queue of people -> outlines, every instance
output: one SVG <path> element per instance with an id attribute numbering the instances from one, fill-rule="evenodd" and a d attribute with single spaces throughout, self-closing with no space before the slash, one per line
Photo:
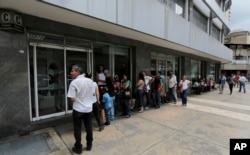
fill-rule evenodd
<path id="1" fill-rule="evenodd" d="M 93 113 L 100 131 L 104 130 L 104 125 L 111 125 L 111 122 L 115 120 L 115 115 L 120 114 L 120 116 L 125 116 L 125 118 L 131 118 L 131 100 L 135 95 L 137 103 L 134 109 L 138 108 L 138 112 L 141 113 L 148 109 L 150 105 L 156 109 L 160 108 L 162 104 L 169 102 L 177 103 L 177 91 L 179 91 L 181 99 L 182 106 L 186 107 L 187 103 L 188 89 L 191 85 L 193 81 L 189 81 L 186 75 L 183 76 L 179 83 L 178 83 L 175 75 L 171 71 L 169 74 L 168 79 L 164 79 L 160 72 L 157 72 L 155 77 L 149 75 L 145 72 L 140 72 L 137 80 L 134 85 L 135 91 L 132 90 L 133 84 L 124 73 L 121 79 L 116 75 L 112 78 L 109 70 L 105 69 L 103 65 L 99 65 L 99 70 L 96 74 L 96 81 L 91 80 L 91 73 L 84 73 L 81 67 L 77 65 L 73 65 L 70 74 L 73 79 L 74 79 L 70 84 L 67 96 L 73 104 L 73 114 L 72 112 L 75 142 L 72 151 L 81 155 L 83 149 L 81 141 L 82 122 L 83 122 L 86 130 L 86 143 L 87 147 L 86 150 L 90 151 L 92 148 L 93 135 L 92 122 L 92 113 Z M 227 78 L 223 74 L 219 79 L 219 88 L 221 95 L 223 92 L 225 83 L 228 82 L 230 90 L 230 94 L 232 94 L 232 90 L 236 80 L 239 84 L 239 93 L 243 89 L 244 93 L 246 93 L 245 84 L 248 81 L 244 75 L 240 75 L 238 79 L 233 75 Z M 204 89 L 204 88 L 199 86 L 207 84 L 210 90 L 215 85 L 211 78 L 208 83 L 201 81 L 199 84 L 196 80 L 192 85 Z M 168 92 L 163 88 L 167 82 Z M 146 102 L 144 102 L 144 97 L 146 98 Z"/>
<path id="2" fill-rule="evenodd" d="M 214 89 L 215 89 L 215 81 L 211 78 L 207 79 L 209 80 L 205 79 L 193 79 L 192 82 L 192 90 L 195 92 L 193 93 L 199 94 L 210 91 Z"/>

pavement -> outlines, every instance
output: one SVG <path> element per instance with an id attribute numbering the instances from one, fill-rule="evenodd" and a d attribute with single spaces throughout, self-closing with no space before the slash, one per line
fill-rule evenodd
<path id="1" fill-rule="evenodd" d="M 228 86 L 226 85 L 223 94 L 219 94 L 218 89 L 198 95 L 194 95 L 188 96 L 188 102 L 187 107 L 182 107 L 180 99 L 176 104 L 162 104 L 160 109 L 151 108 L 141 113 L 134 111 L 129 119 L 117 116 L 115 120 L 100 133 L 93 119 L 94 133 L 93 147 L 91 151 L 84 150 L 82 154 L 91 155 L 229 155 L 229 142 L 230 138 L 250 138 L 250 89 L 248 84 L 246 93 L 238 92 L 238 88 L 234 88 L 232 95 L 230 95 Z M 58 126 L 35 131 L 25 136 L 0 140 L 0 155 L 38 155 L 69 155 L 74 154 L 70 151 L 74 144 L 72 121 L 68 123 Z M 85 138 L 86 134 L 83 130 L 82 135 L 82 144 L 86 144 Z"/>

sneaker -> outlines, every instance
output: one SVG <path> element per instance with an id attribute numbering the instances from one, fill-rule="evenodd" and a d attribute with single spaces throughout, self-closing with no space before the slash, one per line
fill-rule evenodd
<path id="1" fill-rule="evenodd" d="M 77 154 L 82 154 L 82 149 L 79 149 L 74 146 L 72 149 L 73 152 Z"/>
<path id="2" fill-rule="evenodd" d="M 147 106 L 146 105 L 145 110 L 148 110 L 150 108 Z"/>

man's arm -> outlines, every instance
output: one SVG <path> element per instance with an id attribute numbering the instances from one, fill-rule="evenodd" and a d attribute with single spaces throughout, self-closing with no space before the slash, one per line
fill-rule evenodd
<path id="1" fill-rule="evenodd" d="M 69 88 L 67 96 L 70 100 L 73 104 L 76 100 L 76 96 L 77 88 L 71 83 Z"/>
<path id="2" fill-rule="evenodd" d="M 70 100 L 73 104 L 74 103 L 76 99 L 74 98 L 70 98 Z"/>

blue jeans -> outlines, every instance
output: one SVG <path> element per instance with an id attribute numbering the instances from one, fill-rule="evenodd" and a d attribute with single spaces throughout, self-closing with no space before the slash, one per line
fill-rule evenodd
<path id="1" fill-rule="evenodd" d="M 105 112 L 106 120 L 107 123 L 110 123 L 111 119 L 111 108 L 105 108 Z"/>
<path id="2" fill-rule="evenodd" d="M 169 89 L 170 100 L 174 100 L 172 101 L 176 102 L 175 92 L 173 91 L 175 91 L 175 87 L 171 87 L 173 88 L 169 88 Z"/>
<path id="3" fill-rule="evenodd" d="M 141 89 L 136 90 L 138 91 L 138 99 L 139 103 L 138 101 L 140 107 L 144 107 L 144 102 L 143 97 L 144 91 L 145 90 Z"/>
<path id="4" fill-rule="evenodd" d="M 155 90 L 155 104 L 156 108 L 159 108 L 160 107 L 161 99 L 161 90 L 157 90 L 159 89 Z"/>
<path id="5" fill-rule="evenodd" d="M 151 91 L 149 90 L 146 92 L 145 90 L 143 96 L 145 95 L 146 96 L 146 100 L 147 100 L 145 107 L 146 105 L 146 107 L 150 105 L 150 97 Z"/>
<path id="6" fill-rule="evenodd" d="M 115 96 L 110 97 L 111 99 L 111 120 L 113 121 L 115 118 L 115 107 L 114 109 Z"/>
<path id="7" fill-rule="evenodd" d="M 220 94 L 221 93 L 222 93 L 224 89 L 224 84 L 220 84 L 219 87 Z"/>
<path id="8" fill-rule="evenodd" d="M 239 92 L 241 92 L 241 88 L 243 87 L 244 93 L 246 93 L 245 82 L 240 82 Z"/>
<path id="9" fill-rule="evenodd" d="M 182 105 L 186 105 L 187 103 L 187 93 L 188 89 L 187 89 L 183 90 L 183 92 L 181 94 L 182 101 Z"/>

